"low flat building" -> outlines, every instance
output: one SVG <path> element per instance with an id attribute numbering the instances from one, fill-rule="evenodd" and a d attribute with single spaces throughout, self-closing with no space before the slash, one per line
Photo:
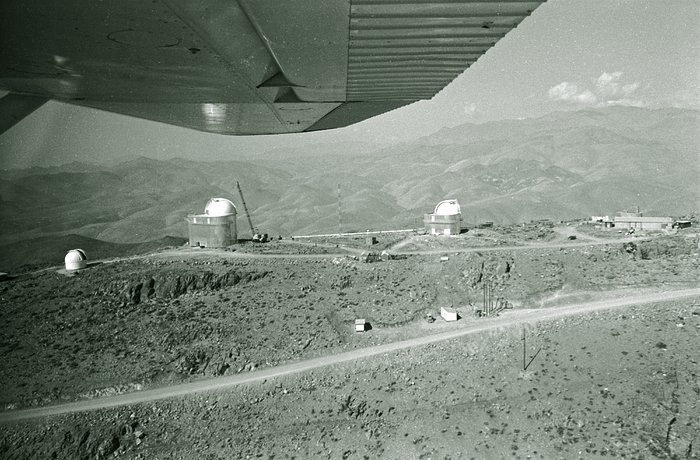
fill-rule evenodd
<path id="1" fill-rule="evenodd" d="M 424 223 L 427 233 L 434 235 L 458 235 L 461 231 L 462 219 L 460 206 L 457 200 L 452 199 L 442 201 L 436 206 L 433 213 L 424 215 Z"/>
<path id="2" fill-rule="evenodd" d="M 615 216 L 614 221 L 614 226 L 617 228 L 625 228 L 639 230 L 662 230 L 671 229 L 673 224 L 673 219 L 669 217 L 633 216 Z"/>

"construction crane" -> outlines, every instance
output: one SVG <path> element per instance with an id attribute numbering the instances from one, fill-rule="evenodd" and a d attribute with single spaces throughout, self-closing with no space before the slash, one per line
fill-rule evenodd
<path id="1" fill-rule="evenodd" d="M 253 235 L 253 242 L 267 242 L 267 235 L 260 235 L 257 230 L 253 225 L 243 194 L 239 181 L 236 181 L 236 185 L 238 190 L 247 220 L 250 228 Z"/>

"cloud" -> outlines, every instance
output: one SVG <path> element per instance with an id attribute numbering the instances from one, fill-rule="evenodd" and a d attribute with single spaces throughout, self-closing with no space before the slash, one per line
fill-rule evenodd
<path id="1" fill-rule="evenodd" d="M 600 96 L 609 102 L 621 101 L 632 94 L 639 88 L 640 84 L 636 82 L 625 84 L 621 84 L 622 72 L 616 71 L 618 72 L 608 73 L 605 72 L 599 76 L 596 83 L 596 87 Z"/>
<path id="2" fill-rule="evenodd" d="M 620 92 L 620 80 L 622 76 L 622 72 L 617 72 L 609 73 L 605 72 L 599 76 L 596 82 L 596 88 L 599 94 L 603 96 L 615 95 Z"/>
<path id="3" fill-rule="evenodd" d="M 576 84 L 564 81 L 557 85 L 550 88 L 548 94 L 551 99 L 558 100 L 569 100 L 579 91 Z"/>
<path id="4" fill-rule="evenodd" d="M 464 107 L 464 111 L 465 115 L 469 118 L 474 118 L 475 114 L 477 113 L 478 107 L 476 103 L 472 102 L 473 103 L 466 103 Z"/>
<path id="5" fill-rule="evenodd" d="M 635 97 L 635 93 L 640 86 L 639 82 L 624 83 L 622 80 L 623 76 L 623 72 L 619 71 L 613 72 L 604 72 L 596 79 L 594 88 L 580 88 L 576 83 L 565 81 L 558 84 L 552 87 L 548 90 L 548 95 L 551 100 L 564 102 L 572 104 L 599 107 L 611 105 L 620 105 L 641 107 L 647 105 L 640 99 Z"/>
<path id="6" fill-rule="evenodd" d="M 637 90 L 640 86 L 641 85 L 637 82 L 629 84 L 623 86 L 622 88 L 622 92 L 626 95 L 628 95 L 633 92 Z"/>
<path id="7" fill-rule="evenodd" d="M 567 82 L 565 81 L 549 89 L 548 94 L 550 98 L 557 101 L 561 101 L 579 103 L 589 105 L 595 104 L 597 100 L 597 96 L 588 90 L 579 91 L 578 87 L 575 83 Z"/>

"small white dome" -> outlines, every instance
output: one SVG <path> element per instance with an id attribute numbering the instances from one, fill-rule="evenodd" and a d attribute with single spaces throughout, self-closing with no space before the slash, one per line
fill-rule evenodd
<path id="1" fill-rule="evenodd" d="M 459 204 L 457 200 L 446 200 L 439 202 L 435 209 L 434 214 L 446 216 L 450 215 L 454 215 L 461 214 L 461 209 Z"/>
<path id="2" fill-rule="evenodd" d="M 234 205 L 230 200 L 223 198 L 211 198 L 208 202 L 205 208 L 205 214 L 213 217 L 217 216 L 221 216 L 236 215 L 236 209 Z"/>
<path id="3" fill-rule="evenodd" d="M 67 252 L 65 259 L 65 264 L 66 270 L 75 270 L 82 269 L 86 267 L 86 263 L 87 257 L 85 253 L 82 249 L 74 249 Z"/>

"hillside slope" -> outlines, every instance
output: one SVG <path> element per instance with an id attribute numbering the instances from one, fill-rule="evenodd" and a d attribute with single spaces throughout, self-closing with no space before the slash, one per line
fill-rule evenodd
<path id="1" fill-rule="evenodd" d="M 241 205 L 235 182 L 240 180 L 254 224 L 265 233 L 285 235 L 321 232 L 412 227 L 443 198 L 456 198 L 461 202 L 466 223 L 489 219 L 502 224 L 541 218 L 564 219 L 603 213 L 639 206 L 646 214 L 681 215 L 698 210 L 700 195 L 696 177 L 700 177 L 700 119 L 697 111 L 671 109 L 653 110 L 619 107 L 550 114 L 539 119 L 513 120 L 448 128 L 417 141 L 369 152 L 359 148 L 351 156 L 328 145 L 311 145 L 307 151 L 291 147 L 286 155 L 277 150 L 259 159 L 206 162 L 178 159 L 163 161 L 141 158 L 111 167 L 77 164 L 59 167 L 0 172 L 0 243 L 57 235 L 74 234 L 116 243 L 139 243 L 172 235 L 186 237 L 185 215 L 201 212 L 209 197 L 224 196 Z M 246 237 L 250 230 L 239 205 L 239 232 Z"/>
<path id="2" fill-rule="evenodd" d="M 88 255 L 88 261 L 116 257 L 121 257 L 144 253 L 167 247 L 180 246 L 186 242 L 185 238 L 175 237 L 167 237 L 142 243 L 126 244 L 112 243 L 78 235 L 69 234 L 58 236 L 43 237 L 28 239 L 0 246 L 0 253 L 2 257 L 0 261 L 0 271 L 7 272 L 13 272 L 24 271 L 54 265 L 61 265 L 67 250 L 73 248 L 83 249 Z"/>

